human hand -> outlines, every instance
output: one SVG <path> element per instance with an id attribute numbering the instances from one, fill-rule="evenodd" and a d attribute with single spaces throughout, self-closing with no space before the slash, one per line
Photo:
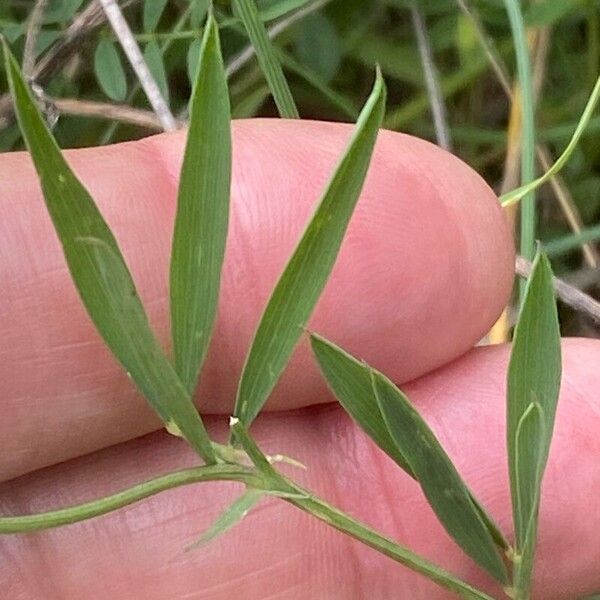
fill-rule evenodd
<path id="1" fill-rule="evenodd" d="M 424 142 L 396 134 L 381 133 L 367 183 L 330 282 L 310 326 L 359 356 L 403 385 L 440 438 L 461 473 L 504 528 L 510 530 L 510 509 L 504 441 L 504 386 L 508 349 L 494 346 L 465 353 L 485 333 L 505 303 L 512 281 L 512 242 L 496 200 L 483 182 L 459 161 Z M 94 499 L 169 470 L 196 463 L 193 453 L 182 442 L 167 435 L 103 345 L 82 309 L 44 207 L 35 174 L 25 154 L 0 156 L 0 286 L 4 295 L 0 325 L 0 378 L 5 409 L 0 426 L 0 500 L 3 514 L 23 514 Z M 8 598 L 116 598 L 175 599 L 286 598 L 445 598 L 449 596 L 425 580 L 275 499 L 264 502 L 229 534 L 188 554 L 182 549 L 203 531 L 239 490 L 231 484 L 213 484 L 176 489 L 94 521 L 33 535 L 0 537 L 0 580 Z M 216 334 L 198 397 L 210 428 L 223 434 L 233 401 L 237 377 L 259 315 L 351 131 L 342 125 L 247 120 L 234 125 L 234 168 L 231 227 Z M 300 475 L 308 487 L 454 573 L 485 587 L 486 577 L 456 548 L 431 513 L 417 485 L 387 459 L 333 403 L 304 343 L 295 356 L 268 406 L 275 411 L 260 418 L 253 429 L 264 450 L 289 454 L 310 467 Z M 539 598 L 572 598 L 600 587 L 600 492 L 600 412 L 597 399 L 599 343 L 571 339 L 565 342 L 563 389 L 542 501 L 537 576 Z M 118 236 L 156 330 L 167 340 L 167 276 L 171 229 L 183 136 L 177 134 L 114 147 L 73 152 L 68 156 Z"/>

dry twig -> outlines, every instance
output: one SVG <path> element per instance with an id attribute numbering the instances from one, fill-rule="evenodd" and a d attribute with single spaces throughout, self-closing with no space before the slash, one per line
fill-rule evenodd
<path id="1" fill-rule="evenodd" d="M 36 48 L 43 19 L 48 0 L 37 0 L 37 1 L 29 17 L 23 54 L 22 67 L 24 76 L 29 79 L 31 77 L 35 64 Z"/>
<path id="2" fill-rule="evenodd" d="M 451 141 L 447 117 L 447 113 L 443 95 L 439 83 L 439 77 L 435 64 L 432 50 L 427 32 L 425 21 L 416 1 L 413 0 L 410 5 L 411 14 L 421 61 L 435 129 L 437 141 L 438 145 L 446 150 L 451 151 Z"/>
<path id="3" fill-rule="evenodd" d="M 140 49 L 116 0 L 99 0 L 106 14 L 107 18 L 145 93 L 164 130 L 171 131 L 177 129 L 176 121 L 165 100 L 145 61 Z"/>
<path id="4" fill-rule="evenodd" d="M 59 98 L 53 99 L 47 98 L 59 112 L 65 114 L 118 121 L 136 126 L 158 131 L 162 131 L 162 125 L 155 113 L 149 110 L 137 109 L 125 104 L 117 104 L 84 100 L 64 98 Z M 176 125 L 181 126 L 186 124 L 182 121 L 178 121 Z"/>
<path id="5" fill-rule="evenodd" d="M 101 5 L 96 2 L 92 2 L 78 14 L 62 36 L 44 55 L 36 64 L 29 77 L 39 85 L 44 86 L 65 64 L 72 56 L 78 52 L 84 41 L 92 31 L 106 22 L 106 17 Z M 7 93 L 0 96 L 0 129 L 9 125 L 14 120 L 14 115 L 11 96 Z M 121 0 L 120 5 L 124 8 L 141 0 Z"/>
<path id="6" fill-rule="evenodd" d="M 558 298 L 570 307 L 583 313 L 592 319 L 596 324 L 600 324 L 600 303 L 584 292 L 560 279 L 555 277 L 554 280 L 554 287 Z M 515 271 L 521 278 L 528 278 L 532 271 L 532 263 L 520 256 L 516 258 Z"/>

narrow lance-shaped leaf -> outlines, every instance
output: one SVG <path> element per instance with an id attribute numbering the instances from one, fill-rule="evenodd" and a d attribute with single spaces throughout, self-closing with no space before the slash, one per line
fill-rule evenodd
<path id="1" fill-rule="evenodd" d="M 370 368 L 364 363 L 359 361 L 339 347 L 335 345 L 318 335 L 311 333 L 310 338 L 311 346 L 321 371 L 331 390 L 347 412 L 387 455 L 391 457 L 396 463 L 413 478 L 414 474 L 410 466 L 393 441 L 381 414 L 373 389 L 372 385 Z"/>
<path id="2" fill-rule="evenodd" d="M 385 108 L 385 86 L 378 71 L 374 89 L 359 118 L 351 141 L 329 184 L 319 205 L 274 290 L 263 314 L 244 366 L 237 394 L 235 414 L 247 426 L 251 423 L 263 406 L 284 369 L 324 287 L 336 259 L 350 219 L 361 192 Z"/>
<path id="3" fill-rule="evenodd" d="M 198 69 L 190 109 L 190 121 L 180 180 L 172 251 L 170 277 L 171 318 L 176 370 L 189 393 L 194 392 L 199 371 L 206 354 L 212 334 L 217 307 L 228 225 L 231 170 L 231 139 L 229 98 L 216 21 L 210 13 L 203 38 Z"/>
<path id="4" fill-rule="evenodd" d="M 230 505 L 202 535 L 199 539 L 188 546 L 188 550 L 191 550 L 209 542 L 230 530 L 241 521 L 248 513 L 265 495 L 263 491 L 250 488 Z"/>
<path id="5" fill-rule="evenodd" d="M 253 46 L 258 60 L 281 116 L 285 118 L 298 118 L 299 114 L 281 66 L 255 4 L 254 0 L 231 0 L 234 11 L 243 23 Z"/>
<path id="6" fill-rule="evenodd" d="M 371 367 L 359 361 L 338 346 L 316 334 L 312 333 L 310 337 L 312 349 L 320 368 L 330 388 L 343 407 L 356 422 L 373 440 L 381 449 L 412 477 L 416 479 L 415 473 L 391 437 L 380 410 L 372 385 Z M 498 527 L 473 495 L 469 492 L 472 501 L 498 547 L 506 551 L 510 545 Z"/>
<path id="7" fill-rule="evenodd" d="M 508 372 L 507 393 L 507 442 L 517 554 L 533 553 L 531 546 L 535 544 L 539 498 L 539 490 L 547 461 L 552 436 L 561 380 L 561 354 L 559 325 L 553 287 L 553 274 L 546 255 L 538 254 L 528 283 L 521 313 L 516 327 Z M 543 427 L 525 426 L 524 416 L 530 412 L 543 414 Z M 520 586 L 526 586 L 531 575 L 531 570 L 520 569 Z M 539 406 L 538 410 L 533 411 L 532 406 Z M 529 421 L 535 423 L 532 417 Z"/>
<path id="8" fill-rule="evenodd" d="M 325 379 L 343 406 L 365 431 L 395 462 L 420 483 L 432 507 L 448 532 L 466 552 L 491 574 L 502 583 L 507 583 L 507 574 L 499 552 L 508 546 L 498 528 L 475 499 L 462 480 L 433 433 L 401 391 L 382 375 L 364 363 L 360 362 L 334 344 L 313 334 L 311 338 L 312 347 Z M 391 418 L 386 412 L 394 413 Z"/>
<path id="9" fill-rule="evenodd" d="M 393 383 L 376 371 L 372 371 L 372 384 L 381 411 L 391 437 L 411 467 L 430 505 L 447 531 L 464 551 L 495 578 L 503 584 L 508 584 L 508 574 L 497 547 L 479 512 L 471 500 L 471 495 L 456 469 L 433 433 L 411 404 L 408 399 Z"/>
<path id="10" fill-rule="evenodd" d="M 88 313 L 105 342 L 156 411 L 171 430 L 178 430 L 207 462 L 216 461 L 211 444 L 198 413 L 151 330 L 131 277 L 114 237 L 90 196 L 64 159 L 45 123 L 20 72 L 19 68 L 8 47 L 4 45 L 5 63 L 18 121 L 38 174 L 48 210 L 61 243 L 69 269 Z"/>

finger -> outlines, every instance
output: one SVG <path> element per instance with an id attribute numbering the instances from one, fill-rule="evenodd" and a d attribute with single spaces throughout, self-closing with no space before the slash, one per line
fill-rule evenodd
<path id="1" fill-rule="evenodd" d="M 505 220 L 491 191 L 477 175 L 457 159 L 423 141 L 393 133 L 382 133 L 364 192 L 332 278 L 311 325 L 404 382 L 463 353 L 485 333 L 506 300 L 512 277 L 512 247 Z M 100 340 L 80 304 L 43 204 L 34 172 L 25 154 L 4 155 L 0 161 L 0 254 L 0 286 L 4 292 L 0 325 L 0 388 L 5 417 L 0 425 L 0 477 L 5 478 L 156 430 L 158 423 Z M 352 131 L 349 126 L 264 120 L 239 122 L 234 127 L 233 201 L 230 233 L 215 340 L 203 375 L 200 395 L 203 412 L 231 412 L 238 376 L 258 318 L 271 291 Z M 157 332 L 164 341 L 168 340 L 167 305 L 168 258 L 183 135 L 179 134 L 105 148 L 70 152 L 68 158 L 91 191 L 121 243 Z M 298 353 L 271 401 L 270 408 L 289 408 L 320 402 L 325 389 L 305 346 Z"/>
<path id="2" fill-rule="evenodd" d="M 279 500 L 266 500 L 230 533 L 191 553 L 182 552 L 242 490 L 232 484 L 204 484 L 173 490 L 105 517 L 50 532 L 0 538 L 0 572 L 4 574 L 4 587 L 23 600 L 38 598 L 74 598 L 139 597 L 164 600 L 190 598 L 215 600 L 281 598 L 409 598 L 413 600 L 452 598 L 429 582 Z M 309 470 L 290 472 L 317 494 L 450 571 L 502 598 L 501 592 L 456 547 L 437 522 L 418 487 L 351 424 L 338 407 L 334 405 L 291 413 L 269 414 L 260 418 L 255 431 L 266 452 L 282 452 L 304 461 Z M 600 546 L 596 541 L 600 523 L 600 407 L 597 396 L 600 374 L 589 366 L 600 361 L 600 342 L 569 339 L 564 346 L 564 379 L 554 439 L 542 496 L 535 597 L 557 600 L 577 597 L 600 588 Z M 512 528 L 505 456 L 504 393 L 508 348 L 492 347 L 474 351 L 457 362 L 404 387 L 439 436 L 464 478 L 507 533 Z M 15 514 L 79 502 L 105 494 L 166 471 L 196 462 L 181 442 L 159 433 L 30 475 L 0 487 L 0 504 L 4 514 Z M 214 426 L 224 434 L 224 417 Z"/>

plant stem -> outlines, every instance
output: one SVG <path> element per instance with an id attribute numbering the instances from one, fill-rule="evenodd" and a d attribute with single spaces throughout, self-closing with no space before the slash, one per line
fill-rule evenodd
<path id="1" fill-rule="evenodd" d="M 199 467 L 177 471 L 137 485 L 131 488 L 106 497 L 79 505 L 27 516 L 0 517 L 0 534 L 28 533 L 76 523 L 106 514 L 164 491 L 190 484 L 212 481 L 233 481 L 280 496 L 284 500 L 318 519 L 433 581 L 442 587 L 455 593 L 460 597 L 469 600 L 493 600 L 493 598 L 464 582 L 432 563 L 375 531 L 366 525 L 319 499 L 275 471 L 271 466 L 263 463 L 260 470 L 236 464 L 222 464 Z M 261 457 L 256 455 L 252 457 L 260 463 Z"/>
<path id="2" fill-rule="evenodd" d="M 99 0 L 104 10 L 108 20 L 148 99 L 153 109 L 160 121 L 165 131 L 173 131 L 177 128 L 175 119 L 152 74 L 149 69 L 138 45 L 116 0 Z"/>
<path id="3" fill-rule="evenodd" d="M 290 498 L 285 500 L 336 529 L 374 549 L 433 581 L 442 587 L 457 594 L 459 597 L 472 600 L 494 600 L 490 596 L 464 582 L 432 563 L 422 558 L 388 538 L 376 532 L 367 526 L 319 499 L 314 497 L 306 498 Z M 301 492 L 300 488 L 296 488 L 297 492 Z"/>
<path id="4" fill-rule="evenodd" d="M 438 70 L 436 66 L 424 16 L 416 0 L 412 0 L 409 5 L 415 33 L 428 95 L 431 108 L 431 112 L 436 133 L 437 142 L 439 146 L 448 151 L 452 151 L 452 146 L 448 124 L 448 117 L 443 95 L 440 87 Z"/>
<path id="5" fill-rule="evenodd" d="M 587 0 L 587 8 L 588 16 L 587 23 L 587 34 L 589 46 L 588 53 L 588 70 L 590 81 L 593 82 L 596 78 L 598 73 L 600 61 L 599 59 L 600 53 L 600 20 L 598 16 L 597 8 L 594 4 L 593 0 Z"/>
<path id="6" fill-rule="evenodd" d="M 515 46 L 518 75 L 521 97 L 523 125 L 521 151 L 521 175 L 522 185 L 526 185 L 535 179 L 535 112 L 533 88 L 529 50 L 520 4 L 517 0 L 505 0 L 506 9 L 508 14 Z M 521 208 L 521 223 L 520 252 L 527 260 L 532 260 L 535 252 L 536 213 L 535 200 L 535 192 L 532 190 L 523 197 Z M 522 303 L 525 289 L 525 283 L 521 282 L 519 288 L 520 303 Z"/>
<path id="7" fill-rule="evenodd" d="M 53 511 L 24 516 L 8 517 L 0 517 L 0 534 L 23 533 L 37 531 L 75 523 L 106 514 L 164 491 L 190 484 L 209 481 L 234 481 L 259 488 L 264 485 L 263 477 L 253 469 L 237 465 L 227 465 L 219 464 L 177 471 L 140 484 L 128 489 L 106 497 L 79 505 Z"/>
<path id="8" fill-rule="evenodd" d="M 322 500 L 317 498 L 276 471 L 269 460 L 259 448 L 238 419 L 233 419 L 231 423 L 232 435 L 243 448 L 250 459 L 265 478 L 266 483 L 272 487 L 268 491 L 284 493 L 283 499 L 332 527 L 374 549 L 433 581 L 442 587 L 468 600 L 493 600 L 490 596 L 455 577 L 441 568 L 377 532 Z"/>
<path id="9" fill-rule="evenodd" d="M 161 55 L 164 58 L 165 53 L 169 50 L 174 41 L 173 36 L 182 31 L 188 20 L 192 12 L 193 4 L 194 3 L 190 2 L 174 25 L 171 32 L 171 37 L 165 40 L 160 47 Z M 107 128 L 101 137 L 100 144 L 103 145 L 109 143 L 115 133 L 119 123 L 113 121 Z M 140 81 L 136 79 L 135 83 L 129 93 L 125 103 L 128 104 L 132 104 L 141 87 Z"/>

